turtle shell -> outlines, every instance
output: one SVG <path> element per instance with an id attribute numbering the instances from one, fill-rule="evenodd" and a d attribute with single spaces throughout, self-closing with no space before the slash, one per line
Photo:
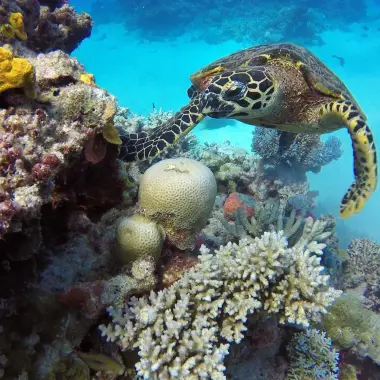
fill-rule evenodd
<path id="1" fill-rule="evenodd" d="M 202 90 L 208 79 L 219 72 L 227 70 L 234 70 L 239 68 L 261 66 L 271 65 L 272 61 L 285 60 L 291 61 L 300 69 L 311 89 L 322 94 L 333 98 L 352 101 L 360 110 L 360 107 L 355 99 L 348 89 L 335 73 L 330 70 L 323 62 L 310 51 L 302 47 L 288 43 L 283 43 L 279 44 L 271 44 L 261 45 L 242 50 L 217 60 L 199 70 L 190 77 L 194 87 L 199 90 Z"/>

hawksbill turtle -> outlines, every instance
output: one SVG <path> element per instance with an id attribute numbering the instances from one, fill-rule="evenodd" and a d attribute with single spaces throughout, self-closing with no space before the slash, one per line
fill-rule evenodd
<path id="1" fill-rule="evenodd" d="M 362 210 L 377 185 L 377 158 L 373 135 L 366 121 L 366 117 L 357 102 L 344 84 L 323 62 L 307 49 L 293 44 L 281 43 L 261 45 L 242 50 L 213 62 L 198 71 L 190 77 L 192 84 L 188 91 L 191 101 L 164 124 L 148 132 L 133 133 L 126 136 L 121 136 L 123 142 L 120 149 L 120 157 L 128 161 L 149 159 L 155 157 L 167 147 L 177 142 L 179 138 L 194 128 L 204 117 L 236 119 L 244 123 L 270 128 L 292 133 L 315 133 L 320 134 L 346 127 L 351 137 L 354 154 L 354 171 L 355 179 L 341 201 L 340 214 L 344 219 Z"/>

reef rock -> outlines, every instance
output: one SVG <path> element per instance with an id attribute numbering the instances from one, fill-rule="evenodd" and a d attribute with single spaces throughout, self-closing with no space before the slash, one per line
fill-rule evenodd
<path id="1" fill-rule="evenodd" d="M 1 92 L 0 129 L 0 171 L 1 175 L 0 188 L 0 238 L 10 231 L 19 230 L 24 222 L 32 218 L 38 218 L 42 205 L 51 201 L 57 177 L 61 175 L 80 160 L 86 143 L 98 135 L 105 135 L 112 127 L 112 120 L 116 110 L 114 98 L 105 91 L 95 86 L 83 83 L 80 78 L 85 72 L 83 66 L 75 59 L 60 51 L 40 55 L 27 59 L 33 67 L 35 75 L 35 95 L 33 100 L 18 89 Z"/>

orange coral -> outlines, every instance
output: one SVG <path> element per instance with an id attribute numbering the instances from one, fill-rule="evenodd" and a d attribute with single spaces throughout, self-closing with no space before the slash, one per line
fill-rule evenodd
<path id="1" fill-rule="evenodd" d="M 243 208 L 245 212 L 248 217 L 252 217 L 254 214 L 254 208 L 249 206 L 252 205 L 248 205 L 244 197 L 248 199 L 248 197 L 251 202 L 248 203 L 252 203 L 253 198 L 249 196 L 242 194 L 237 193 L 239 192 L 234 192 L 229 195 L 225 201 L 224 206 L 224 215 L 228 220 L 232 220 L 234 219 L 234 215 L 236 211 L 239 207 L 243 207 Z"/>
<path id="2" fill-rule="evenodd" d="M 30 62 L 26 59 L 22 58 L 15 58 L 12 53 L 8 50 L 0 46 L 0 93 L 10 89 L 17 88 L 23 88 L 26 94 L 32 97 L 34 94 L 34 71 L 33 67 Z"/>

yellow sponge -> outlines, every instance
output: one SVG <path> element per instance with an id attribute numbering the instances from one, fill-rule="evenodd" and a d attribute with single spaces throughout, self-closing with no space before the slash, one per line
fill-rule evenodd
<path id="1" fill-rule="evenodd" d="M 12 53 L 8 50 L 0 46 L 0 93 L 10 89 L 17 88 L 23 88 L 26 94 L 31 97 L 34 93 L 34 71 L 33 67 L 30 62 L 26 59 L 22 58 L 15 58 Z"/>
<path id="2" fill-rule="evenodd" d="M 27 39 L 27 35 L 24 29 L 24 25 L 23 16 L 21 13 L 17 12 L 15 13 L 11 13 L 9 17 L 9 23 L 12 27 L 17 38 L 24 41 Z"/>

